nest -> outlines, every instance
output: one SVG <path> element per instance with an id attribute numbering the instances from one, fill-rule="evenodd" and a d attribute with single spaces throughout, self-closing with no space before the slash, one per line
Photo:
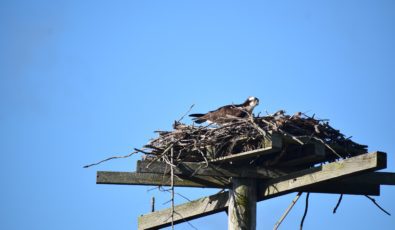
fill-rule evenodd
<path id="1" fill-rule="evenodd" d="M 231 122 L 219 126 L 211 125 L 205 126 L 187 125 L 179 122 L 175 122 L 172 131 L 156 131 L 160 136 L 152 140 L 145 146 L 145 151 L 141 150 L 145 155 L 144 159 L 151 160 L 159 160 L 169 162 L 171 158 L 173 163 L 182 162 L 207 162 L 212 159 L 257 149 L 263 148 L 265 144 L 265 139 L 269 138 L 274 133 L 280 134 L 282 137 L 290 139 L 298 146 L 300 147 L 312 142 L 322 143 L 325 147 L 327 152 L 327 156 L 323 161 L 331 161 L 340 158 L 346 158 L 367 152 L 367 146 L 359 144 L 354 142 L 339 131 L 330 126 L 328 120 L 316 119 L 299 112 L 291 116 L 281 110 L 273 114 L 265 116 L 250 116 L 244 119 L 234 118 Z M 271 160 L 269 156 L 255 163 L 262 164 Z"/>

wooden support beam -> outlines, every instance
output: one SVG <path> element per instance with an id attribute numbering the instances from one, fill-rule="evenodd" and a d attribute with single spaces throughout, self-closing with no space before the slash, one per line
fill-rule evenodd
<path id="1" fill-rule="evenodd" d="M 256 178 L 264 179 L 275 178 L 287 174 L 278 170 L 266 168 L 262 167 L 240 166 L 235 167 L 231 165 L 223 165 L 225 166 L 211 164 L 207 165 L 204 163 L 200 163 L 187 162 L 178 164 L 174 169 L 174 173 L 177 175 L 192 176 L 214 176 L 223 177 Z M 138 161 L 136 171 L 139 173 L 157 173 L 162 175 L 166 174 L 170 174 L 170 169 L 169 165 L 164 162 L 160 162 Z"/>
<path id="2" fill-rule="evenodd" d="M 227 208 L 228 198 L 229 197 L 228 192 L 221 193 L 199 199 L 183 204 L 175 206 L 174 223 L 175 224 L 186 221 L 209 215 L 223 211 Z M 162 228 L 166 227 L 171 225 L 171 208 L 169 208 L 164 210 L 158 211 L 143 215 L 138 218 L 138 230 L 150 230 Z"/>
<path id="3" fill-rule="evenodd" d="M 387 172 L 371 172 L 373 173 L 369 173 L 360 175 L 342 180 L 342 182 L 348 183 L 365 184 L 369 184 L 388 185 L 395 185 L 395 173 Z"/>
<path id="4" fill-rule="evenodd" d="M 246 230 L 256 230 L 256 212 L 257 194 L 257 190 L 256 181 L 252 179 L 240 178 L 232 178 L 232 189 L 229 190 L 228 220 L 228 230 L 237 230 L 241 229 Z"/>
<path id="5" fill-rule="evenodd" d="M 376 196 L 380 195 L 380 185 L 378 184 L 370 184 L 352 183 L 340 182 L 334 181 L 336 182 L 325 182 L 310 186 L 306 187 L 307 188 L 298 189 L 297 192 L 323 193 L 332 194 L 338 194 L 359 195 L 371 195 Z"/>
<path id="6" fill-rule="evenodd" d="M 206 216 L 228 210 L 228 204 L 229 192 L 224 192 L 219 194 L 213 195 L 175 206 L 175 211 L 176 211 L 174 224 L 176 224 Z M 371 195 L 375 196 L 380 194 L 380 185 L 373 185 L 347 184 L 343 183 L 339 185 L 337 182 L 330 182 L 322 186 L 309 187 L 299 190 L 304 192 L 319 193 L 349 194 L 352 195 Z M 170 226 L 171 223 L 169 218 L 171 214 L 171 208 L 162 210 L 142 215 L 138 219 L 138 229 L 156 229 Z"/>
<path id="7" fill-rule="evenodd" d="M 286 176 L 277 178 L 260 185 L 260 200 L 266 199 L 302 189 L 308 186 L 323 182 L 334 180 L 344 179 L 344 177 L 354 175 L 360 173 L 386 168 L 386 153 L 379 152 L 372 153 L 361 155 L 343 160 L 326 164 L 322 166 L 309 169 L 294 173 L 289 174 Z"/>
<path id="8" fill-rule="evenodd" d="M 289 193 L 296 191 L 317 192 L 326 192 L 326 189 L 331 188 L 330 192 L 347 194 L 348 191 L 353 192 L 350 194 L 354 194 L 359 190 L 352 190 L 355 185 L 342 186 L 338 186 L 340 182 L 337 181 L 356 174 L 381 169 L 386 167 L 386 154 L 381 152 L 373 152 L 375 153 L 366 154 L 354 157 L 344 160 L 327 164 L 321 167 L 312 168 L 301 172 L 289 174 L 287 178 L 282 178 L 274 179 L 266 183 L 258 194 L 257 200 L 262 200 Z M 175 223 L 183 222 L 185 220 L 190 220 L 216 213 L 226 210 L 229 204 L 228 200 L 229 192 L 214 195 L 180 205 L 176 206 L 175 209 L 180 215 L 176 219 Z M 139 229 L 152 229 L 169 226 L 171 224 L 169 220 L 171 209 L 164 210 L 151 213 L 139 217 Z M 379 185 L 373 184 L 371 185 L 363 185 L 365 189 L 362 194 L 365 195 L 377 195 Z M 323 183 L 323 188 L 318 186 Z M 365 194 L 370 192 L 374 194 Z M 166 218 L 160 218 L 158 217 L 168 217 Z"/>
<path id="9" fill-rule="evenodd" d="M 107 184 L 130 185 L 143 185 L 166 186 L 170 186 L 170 175 L 165 175 L 149 173 L 120 172 L 97 171 L 97 184 Z M 188 178 L 174 177 L 174 185 L 180 187 L 189 187 L 212 188 L 224 188 L 229 187 L 230 181 L 225 178 L 217 177 L 198 177 Z"/>

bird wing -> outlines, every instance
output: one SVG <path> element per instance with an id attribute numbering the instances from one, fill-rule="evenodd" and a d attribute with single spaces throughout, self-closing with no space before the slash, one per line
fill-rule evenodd
<path id="1" fill-rule="evenodd" d="M 232 120 L 232 117 L 239 117 L 241 118 L 246 116 L 247 114 L 241 107 L 237 107 L 233 105 L 229 105 L 221 107 L 219 109 L 211 111 L 207 113 L 203 116 L 198 119 L 203 119 L 211 121 L 217 123 L 223 123 Z"/>

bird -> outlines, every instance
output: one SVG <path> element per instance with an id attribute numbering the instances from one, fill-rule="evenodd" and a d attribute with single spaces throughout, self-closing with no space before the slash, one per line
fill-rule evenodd
<path id="1" fill-rule="evenodd" d="M 221 124 L 225 124 L 233 121 L 237 118 L 244 118 L 252 114 L 253 109 L 259 104 L 259 99 L 253 96 L 249 96 L 242 104 L 236 104 L 226 105 L 212 111 L 210 111 L 204 114 L 191 114 L 188 116 L 193 117 L 193 121 L 198 124 L 204 123 L 205 122 L 210 123 Z"/>

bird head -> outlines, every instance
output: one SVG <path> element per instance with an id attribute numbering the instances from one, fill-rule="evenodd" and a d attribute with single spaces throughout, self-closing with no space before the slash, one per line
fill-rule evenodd
<path id="1" fill-rule="evenodd" d="M 255 106 L 259 105 L 259 99 L 253 96 L 250 96 L 250 98 L 249 96 L 244 104 L 250 107 L 254 108 Z"/>
<path id="2" fill-rule="evenodd" d="M 247 100 L 241 105 L 243 106 L 245 111 L 246 111 L 250 114 L 251 114 L 253 110 L 255 107 L 255 106 L 259 105 L 259 99 L 255 97 L 251 96 L 247 98 Z"/>

